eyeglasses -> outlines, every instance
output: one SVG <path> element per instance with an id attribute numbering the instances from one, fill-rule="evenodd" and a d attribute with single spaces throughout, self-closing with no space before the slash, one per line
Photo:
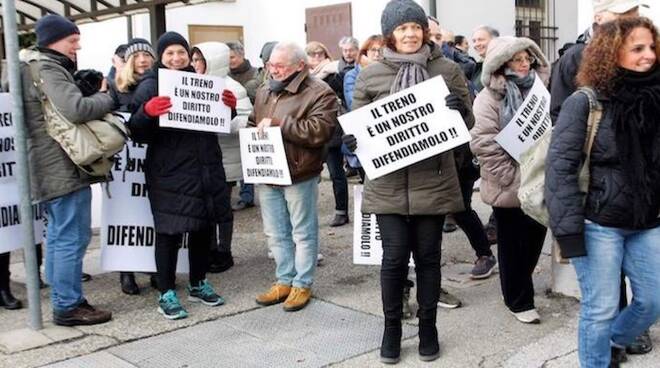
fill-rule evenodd
<path id="1" fill-rule="evenodd" d="M 529 56 L 531 57 L 519 57 L 511 60 L 511 62 L 515 63 L 516 64 L 522 64 L 526 62 L 527 63 L 531 65 L 535 63 L 537 58 Z"/>
<path id="2" fill-rule="evenodd" d="M 306 54 L 310 57 L 325 57 L 325 52 L 323 51 L 311 51 Z"/>
<path id="3" fill-rule="evenodd" d="M 268 69 L 277 70 L 284 70 L 291 67 L 293 65 L 289 64 L 275 64 L 268 62 L 267 61 L 266 66 Z"/>
<path id="4" fill-rule="evenodd" d="M 383 48 L 370 48 L 366 51 L 371 52 L 372 52 L 380 54 L 383 52 L 382 49 Z"/>

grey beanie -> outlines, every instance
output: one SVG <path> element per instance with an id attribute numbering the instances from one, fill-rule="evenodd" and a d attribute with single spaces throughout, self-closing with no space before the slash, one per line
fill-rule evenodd
<path id="1" fill-rule="evenodd" d="M 422 7 L 412 0 L 393 0 L 388 3 L 383 11 L 381 18 L 381 23 L 382 33 L 385 37 L 391 35 L 396 27 L 408 22 L 413 22 L 421 25 L 424 29 L 428 29 L 428 20 L 424 10 Z"/>

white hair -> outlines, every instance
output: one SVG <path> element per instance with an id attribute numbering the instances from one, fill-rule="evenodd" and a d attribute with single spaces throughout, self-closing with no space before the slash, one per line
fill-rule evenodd
<path id="1" fill-rule="evenodd" d="M 357 39 L 353 37 L 349 36 L 346 36 L 341 38 L 338 44 L 339 47 L 341 47 L 345 45 L 350 45 L 357 49 L 359 49 L 359 43 Z"/>
<path id="2" fill-rule="evenodd" d="M 278 51 L 285 52 L 288 56 L 291 64 L 295 64 L 302 61 L 307 65 L 307 56 L 303 48 L 297 44 L 293 42 L 279 42 L 273 47 L 273 52 Z"/>

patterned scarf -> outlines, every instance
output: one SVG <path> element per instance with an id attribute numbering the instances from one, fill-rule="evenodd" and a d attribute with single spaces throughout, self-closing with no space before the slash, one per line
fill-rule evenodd
<path id="1" fill-rule="evenodd" d="M 527 93 L 534 83 L 536 74 L 534 70 L 531 70 L 526 77 L 520 77 L 508 68 L 505 71 L 506 86 L 504 98 L 501 103 L 500 116 L 500 128 L 503 129 L 513 118 L 516 112 L 520 107 L 524 101 L 525 97 Z"/>
<path id="2" fill-rule="evenodd" d="M 423 45 L 415 54 L 400 54 L 385 46 L 383 55 L 384 59 L 398 66 L 399 70 L 391 87 L 390 94 L 395 93 L 427 80 L 429 76 L 427 69 L 427 64 L 431 54 L 431 50 L 429 45 Z"/>

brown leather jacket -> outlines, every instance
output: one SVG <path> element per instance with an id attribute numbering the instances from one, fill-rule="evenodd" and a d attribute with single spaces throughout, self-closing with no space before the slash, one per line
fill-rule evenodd
<path id="1" fill-rule="evenodd" d="M 319 175 L 322 170 L 323 160 L 323 146 L 332 136 L 337 125 L 337 116 L 338 106 L 336 96 L 330 87 L 322 81 L 310 76 L 306 67 L 289 84 L 279 95 L 271 91 L 267 82 L 258 89 L 255 100 L 254 109 L 249 118 L 249 125 L 255 127 L 263 118 L 272 118 L 272 126 L 280 126 L 283 138 L 287 160 L 293 183 L 300 182 Z"/>

